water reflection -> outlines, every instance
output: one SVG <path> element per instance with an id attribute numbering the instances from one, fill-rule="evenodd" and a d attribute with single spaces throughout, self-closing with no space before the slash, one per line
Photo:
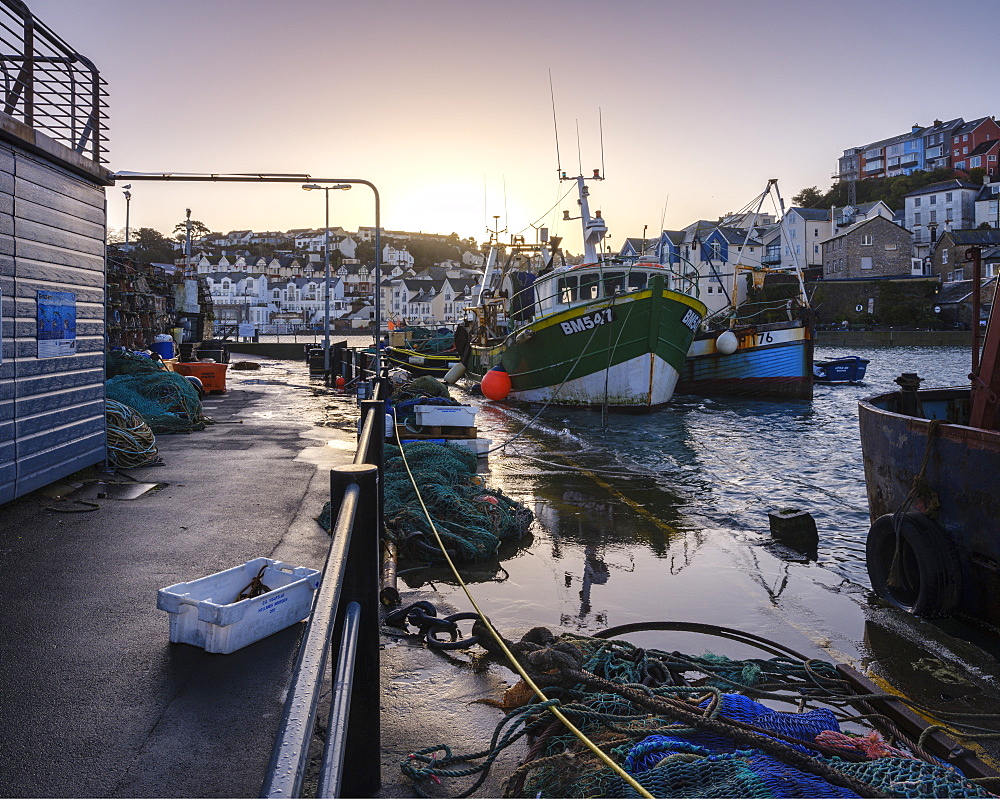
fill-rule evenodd
<path id="1" fill-rule="evenodd" d="M 553 559 L 578 558 L 586 565 L 588 546 L 602 561 L 643 545 L 644 558 L 655 557 L 673 576 L 687 568 L 713 532 L 755 545 L 768 538 L 767 512 L 780 507 L 795 507 L 812 513 L 819 531 L 819 564 L 858 584 L 867 585 L 864 545 L 869 523 L 857 422 L 857 400 L 872 394 L 896 389 L 893 379 L 904 371 L 918 372 L 931 386 L 966 382 L 970 357 L 966 347 L 856 348 L 850 352 L 871 360 L 864 385 L 818 386 L 812 401 L 767 401 L 679 396 L 665 409 L 650 415 L 611 415 L 603 420 L 599 412 L 547 408 L 514 444 L 493 459 L 493 467 L 522 498 L 534 503 L 539 529 L 549 540 Z M 507 414 L 494 410 L 487 419 L 495 444 L 517 433 L 539 412 L 517 408 Z M 776 603 L 788 578 L 770 576 L 761 586 Z M 817 348 L 818 359 L 843 355 L 843 349 Z M 614 569 L 601 585 L 590 580 L 589 589 L 614 587 Z"/>

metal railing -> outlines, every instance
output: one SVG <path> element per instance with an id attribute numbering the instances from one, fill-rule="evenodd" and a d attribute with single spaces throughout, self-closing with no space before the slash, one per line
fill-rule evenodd
<path id="1" fill-rule="evenodd" d="M 93 62 L 78 53 L 32 14 L 27 5 L 19 0 L 0 0 L 0 68 L 2 72 L 3 112 L 97 163 L 106 163 L 107 92 L 106 84 Z"/>
<path id="2" fill-rule="evenodd" d="M 354 463 L 331 470 L 332 543 L 298 657 L 262 793 L 263 798 L 301 798 L 327 665 L 332 662 L 332 698 L 316 793 L 317 798 L 372 797 L 380 786 L 380 726 L 379 639 L 380 543 L 383 501 L 382 463 L 385 438 L 385 379 L 376 379 L 374 400 L 361 401 L 363 421 Z M 365 667 L 363 676 L 355 673 L 358 665 Z"/>

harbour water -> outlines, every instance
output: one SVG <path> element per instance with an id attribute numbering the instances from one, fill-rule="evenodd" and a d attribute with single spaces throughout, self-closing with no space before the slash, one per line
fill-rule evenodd
<path id="1" fill-rule="evenodd" d="M 470 402 L 483 405 L 479 417 L 480 436 L 509 445 L 490 455 L 488 481 L 535 509 L 533 535 L 502 561 L 465 569 L 476 595 L 504 626 L 524 629 L 536 625 L 587 632 L 642 620 L 680 620 L 715 623 L 793 639 L 792 646 L 821 645 L 832 659 L 863 656 L 870 597 L 864 554 L 869 523 L 857 423 L 857 400 L 868 395 L 897 388 L 892 379 L 904 372 L 917 372 L 929 387 L 966 383 L 971 357 L 967 348 L 895 347 L 851 351 L 871 361 L 863 385 L 817 386 L 813 400 L 782 402 L 679 396 L 666 408 L 650 415 L 603 415 L 598 411 L 506 407 L 467 395 Z M 771 543 L 767 511 L 791 506 L 812 513 L 819 529 L 818 559 L 814 562 Z M 459 608 L 468 606 L 444 571 L 430 569 L 406 574 L 403 581 L 412 589 L 437 589 Z M 841 350 L 817 348 L 817 359 L 845 354 Z"/>

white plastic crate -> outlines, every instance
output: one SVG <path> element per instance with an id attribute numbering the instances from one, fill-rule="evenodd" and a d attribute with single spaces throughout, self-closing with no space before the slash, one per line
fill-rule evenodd
<path id="1" fill-rule="evenodd" d="M 417 425 L 425 426 L 449 426 L 470 427 L 475 425 L 476 407 L 467 406 L 415 405 L 414 410 Z"/>
<path id="2" fill-rule="evenodd" d="M 453 439 L 447 440 L 447 443 L 463 447 L 475 453 L 479 456 L 487 455 L 493 440 L 478 438 L 476 439 Z"/>
<path id="3" fill-rule="evenodd" d="M 275 560 L 261 557 L 233 568 L 188 582 L 175 584 L 158 591 L 157 608 L 170 614 L 170 641 L 198 646 L 211 653 L 231 653 L 300 621 L 309 616 L 314 592 L 318 588 L 321 577 L 320 571 L 304 567 L 297 567 Z M 262 582 L 271 590 L 254 598 L 236 601 L 237 597 L 266 564 Z"/>

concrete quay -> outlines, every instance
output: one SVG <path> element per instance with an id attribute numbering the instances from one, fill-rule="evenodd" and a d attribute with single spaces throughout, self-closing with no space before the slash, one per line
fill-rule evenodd
<path id="1" fill-rule="evenodd" d="M 88 476 L 109 485 L 55 486 L 0 507 L 0 581 L 4 589 L 0 707 L 5 723 L 0 739 L 0 795 L 7 797 L 189 797 L 254 798 L 260 794 L 304 624 L 298 624 L 229 655 L 210 654 L 194 646 L 168 643 L 168 614 L 156 609 L 156 589 L 216 572 L 262 556 L 322 569 L 330 539 L 315 521 L 329 495 L 329 467 L 353 460 L 357 407 L 351 396 L 334 396 L 309 381 L 304 362 L 261 361 L 261 371 L 228 372 L 228 393 L 205 398 L 205 413 L 218 423 L 191 434 L 156 437 L 163 465 Z M 382 662 L 383 796 L 412 796 L 397 767 L 404 754 L 428 744 L 460 741 L 471 721 L 481 718 L 485 742 L 500 716 L 496 710 L 463 702 L 501 691 L 492 675 L 457 670 L 441 656 L 389 637 Z M 156 486 L 131 501 L 114 496 L 140 490 L 140 482 Z M 376 678 L 361 666 L 360 680 Z M 87 498 L 99 509 L 75 502 Z"/>

